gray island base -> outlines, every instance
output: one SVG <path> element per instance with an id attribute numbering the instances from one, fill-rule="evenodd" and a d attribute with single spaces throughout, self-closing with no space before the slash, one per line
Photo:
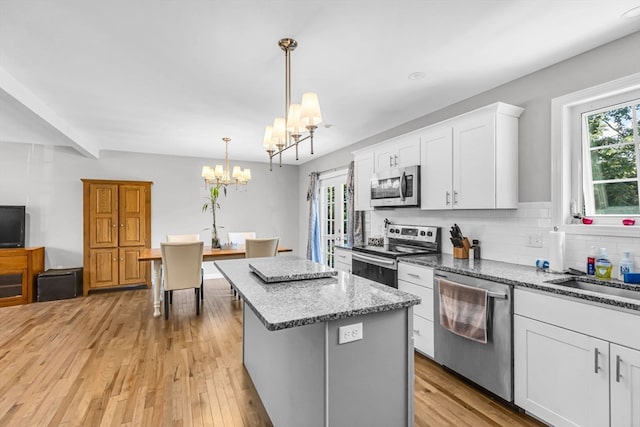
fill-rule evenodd
<path id="1" fill-rule="evenodd" d="M 250 259 L 216 261 L 216 266 L 243 298 L 243 362 L 274 425 L 278 427 L 322 426 L 347 427 L 360 425 L 385 427 L 413 425 L 413 374 L 412 306 L 421 301 L 417 297 L 369 280 L 341 272 L 335 277 L 267 284 L 248 268 Z M 362 338 L 340 344 L 340 338 L 358 338 L 358 333 L 346 332 L 342 327 L 361 324 Z M 299 257 L 279 256 L 271 259 L 286 271 L 288 262 Z"/>

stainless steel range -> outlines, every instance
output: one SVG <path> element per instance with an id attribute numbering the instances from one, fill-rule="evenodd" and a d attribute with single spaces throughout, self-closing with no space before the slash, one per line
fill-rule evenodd
<path id="1" fill-rule="evenodd" d="M 397 289 L 397 262 L 400 257 L 409 255 L 441 253 L 441 227 L 425 226 L 399 225 L 392 224 L 387 227 L 386 235 L 389 243 L 383 246 L 356 246 L 352 248 L 352 273 L 387 285 Z"/>

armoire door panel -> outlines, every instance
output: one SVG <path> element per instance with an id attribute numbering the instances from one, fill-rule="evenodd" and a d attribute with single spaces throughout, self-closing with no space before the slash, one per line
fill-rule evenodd
<path id="1" fill-rule="evenodd" d="M 118 215 L 118 186 L 110 184 L 92 184 L 89 193 L 90 200 L 89 204 L 90 226 L 90 238 L 89 247 L 96 248 L 117 247 L 118 243 L 118 229 L 117 225 Z"/>
<path id="2" fill-rule="evenodd" d="M 119 246 L 140 246 L 145 244 L 145 187 L 134 185 L 122 185 L 120 188 L 120 225 Z"/>
<path id="3" fill-rule="evenodd" d="M 92 250 L 90 254 L 91 268 L 91 288 L 116 286 L 118 283 L 118 248 L 113 249 L 104 249 Z"/>
<path id="4" fill-rule="evenodd" d="M 119 273 L 119 278 L 120 284 L 138 284 L 146 282 L 146 272 L 145 263 L 138 262 L 138 258 L 143 247 L 128 247 L 126 248 L 120 248 Z"/>

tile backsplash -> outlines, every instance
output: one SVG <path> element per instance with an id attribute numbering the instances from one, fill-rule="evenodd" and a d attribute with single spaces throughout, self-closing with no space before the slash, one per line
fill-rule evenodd
<path id="1" fill-rule="evenodd" d="M 455 223 L 459 225 L 466 237 L 479 240 L 482 258 L 518 264 L 534 266 L 536 259 L 549 259 L 549 233 L 553 227 L 550 202 L 520 203 L 518 209 L 510 210 L 424 211 L 412 208 L 366 211 L 365 216 L 365 237 L 381 237 L 384 233 L 384 219 L 388 218 L 392 223 L 401 224 L 438 226 L 442 227 L 442 252 L 451 254 L 453 246 L 449 240 L 449 229 Z M 567 234 L 565 240 L 564 267 L 586 271 L 586 258 L 593 245 L 598 248 L 605 247 L 616 272 L 624 251 L 630 251 L 636 271 L 640 270 L 640 239 L 636 238 L 579 235 Z"/>

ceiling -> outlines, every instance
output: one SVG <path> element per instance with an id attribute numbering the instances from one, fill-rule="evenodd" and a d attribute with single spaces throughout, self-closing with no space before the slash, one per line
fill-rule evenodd
<path id="1" fill-rule="evenodd" d="M 86 155 L 99 156 L 100 150 L 108 150 L 219 158 L 224 156 L 223 136 L 231 136 L 230 157 L 238 160 L 269 161 L 262 145 L 264 127 L 284 112 L 284 54 L 276 44 L 281 37 L 293 37 L 300 44 L 292 54 L 292 102 L 299 102 L 304 91 L 318 92 L 323 118 L 314 138 L 315 157 L 323 155 L 517 78 L 640 30 L 640 17 L 622 18 L 624 12 L 640 5 L 640 0 L 268 0 L 134 0 L 0 0 L 0 141 L 69 145 Z M 306 143 L 301 148 L 301 162 L 311 160 Z M 295 164 L 293 152 L 283 155 L 283 163 Z M 412 80 L 407 76 L 417 72 L 424 73 L 424 79 Z"/>

